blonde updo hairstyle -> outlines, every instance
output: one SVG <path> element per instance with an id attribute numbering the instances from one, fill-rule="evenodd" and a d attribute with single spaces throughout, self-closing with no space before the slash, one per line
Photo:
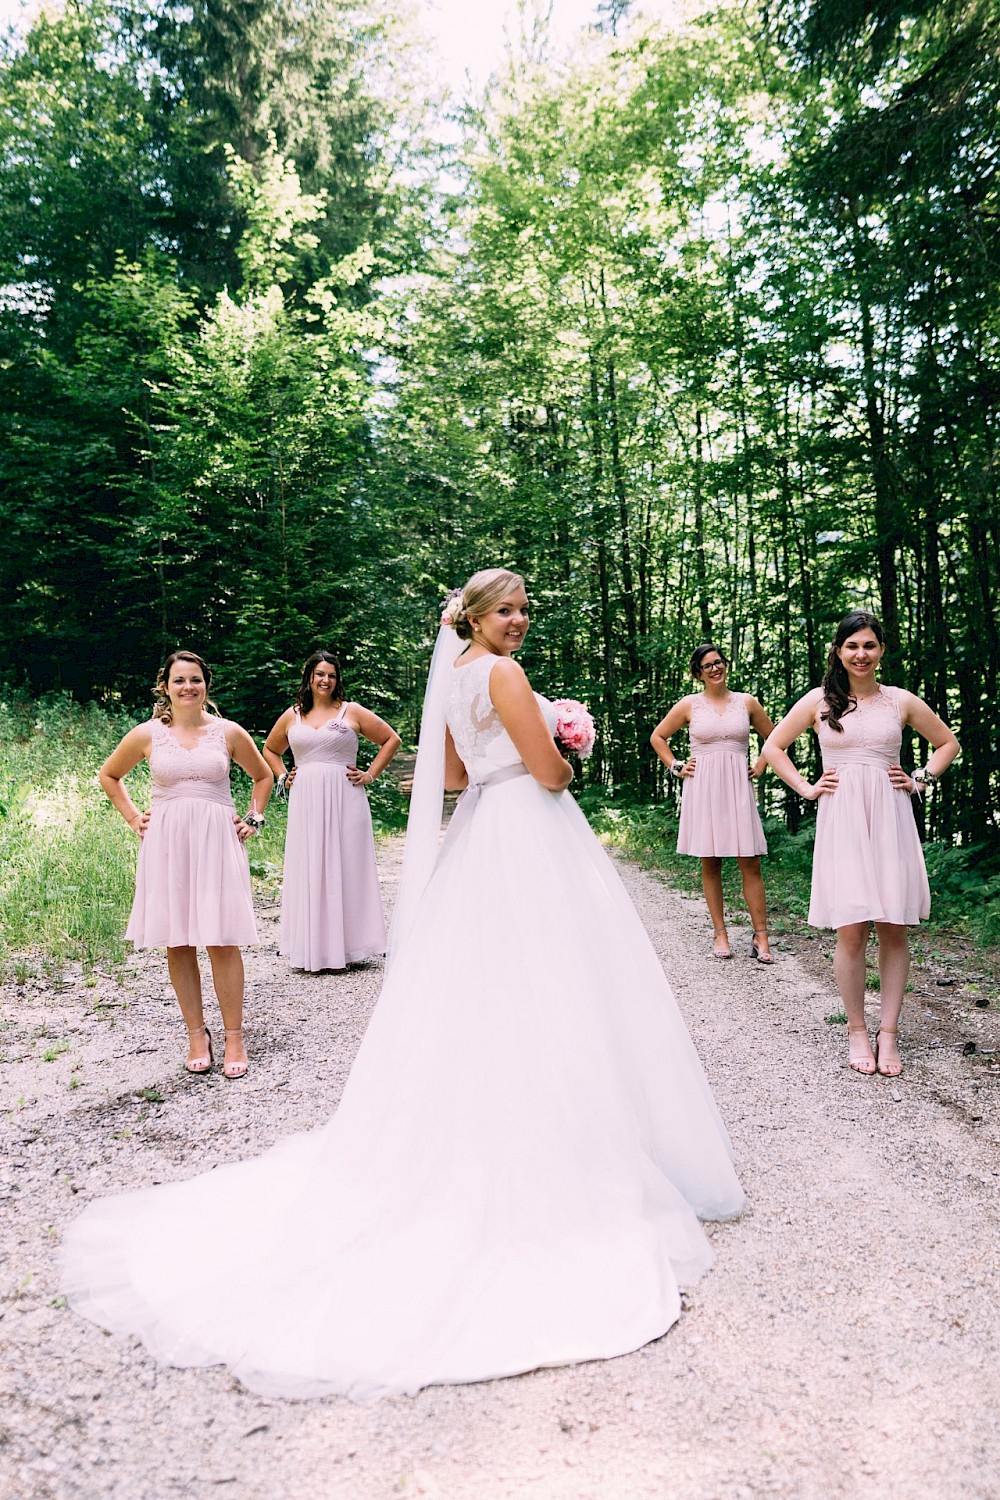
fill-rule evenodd
<path id="1" fill-rule="evenodd" d="M 463 588 L 461 603 L 454 616 L 454 627 L 459 637 L 464 640 L 472 640 L 474 632 L 469 617 L 489 613 L 510 593 L 519 587 L 524 587 L 524 578 L 511 570 L 500 568 L 492 568 L 479 571 L 470 577 Z"/>
<path id="2" fill-rule="evenodd" d="M 212 679 L 211 670 L 202 658 L 195 653 L 185 650 L 179 650 L 170 654 L 160 669 L 153 689 L 154 701 L 153 717 L 162 721 L 168 725 L 172 722 L 172 709 L 167 687 L 172 666 L 179 660 L 192 663 L 200 668 L 206 684 L 206 693 L 205 708 L 218 715 L 218 708 L 208 695 L 211 691 Z"/>

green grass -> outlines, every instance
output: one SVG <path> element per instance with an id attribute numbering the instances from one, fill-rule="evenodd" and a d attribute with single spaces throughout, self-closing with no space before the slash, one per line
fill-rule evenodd
<path id="1" fill-rule="evenodd" d="M 676 853 L 677 822 L 664 806 L 609 803 L 588 792 L 580 800 L 596 832 L 608 843 L 643 866 L 666 874 L 672 887 L 692 895 L 701 895 L 700 860 Z M 805 920 L 808 909 L 812 845 L 812 828 L 793 838 L 779 821 L 771 818 L 764 823 L 771 853 L 765 864 L 769 917 L 773 932 Z M 723 861 L 723 887 L 727 911 L 742 909 L 741 885 L 736 860 Z"/>
<path id="2" fill-rule="evenodd" d="M 135 717 L 77 704 L 65 694 L 28 702 L 9 695 L 0 697 L 0 977 L 24 983 L 34 977 L 58 978 L 66 962 L 81 962 L 85 971 L 119 966 L 130 950 L 123 937 L 134 892 L 137 839 L 107 801 L 97 781 L 97 770 Z M 271 801 L 264 831 L 248 845 L 254 886 L 271 900 L 279 899 L 288 804 Z M 384 836 L 406 826 L 406 804 L 391 777 L 383 777 L 369 794 L 376 836 Z M 149 806 L 149 771 L 143 763 L 127 778 L 131 795 L 138 808 Z M 250 782 L 239 769 L 234 771 L 234 796 L 239 810 L 248 805 Z"/>
<path id="3" fill-rule="evenodd" d="M 924 846 L 932 894 L 932 917 L 921 929 L 926 940 L 938 932 L 962 933 L 980 947 L 1000 945 L 1000 878 L 985 851 L 932 843 Z M 663 872 L 676 890 L 701 895 L 700 860 L 676 854 L 677 822 L 664 805 L 615 803 L 588 789 L 580 799 L 593 827 L 606 842 L 647 868 Z M 776 932 L 805 923 L 809 905 L 814 829 L 812 822 L 793 836 L 779 819 L 764 820 L 770 853 L 763 863 L 771 928 Z M 723 860 L 723 885 L 727 911 L 739 911 L 743 905 L 737 861 Z"/>
<path id="4" fill-rule="evenodd" d="M 77 961 L 88 971 L 120 965 L 130 950 L 123 937 L 134 890 L 136 838 L 107 802 L 96 779 L 97 769 L 134 718 L 75 703 L 66 695 L 55 695 L 33 702 L 0 696 L 0 977 L 25 982 L 35 976 L 58 977 L 65 962 Z M 934 902 L 933 918 L 922 931 L 932 941 L 936 932 L 958 931 L 980 945 L 1000 945 L 1000 876 L 986 852 L 929 843 L 925 849 Z M 700 896 L 700 861 L 676 854 L 676 822 L 665 806 L 616 803 L 589 789 L 580 800 L 598 834 L 646 867 L 663 872 L 677 889 Z M 770 849 L 765 871 L 772 928 L 777 932 L 803 924 L 808 910 L 812 849 L 812 824 L 793 837 L 779 820 L 765 823 Z M 258 890 L 275 902 L 279 898 L 288 804 L 272 801 L 267 810 L 267 827 L 249 846 L 251 874 Z M 405 828 L 407 804 L 391 775 L 378 779 L 369 797 L 377 838 Z M 736 912 L 742 906 L 737 862 L 727 859 L 722 870 L 727 907 Z M 143 764 L 129 776 L 129 788 L 137 807 L 149 806 L 149 769 Z M 233 789 L 238 808 L 247 806 L 249 780 L 236 770 Z"/>
<path id="5" fill-rule="evenodd" d="M 66 961 L 79 960 L 86 966 L 119 961 L 126 955 L 122 937 L 133 885 L 135 838 L 108 804 L 96 780 L 96 771 L 129 723 L 94 706 L 84 708 L 59 694 L 34 703 L 0 700 L 0 974 L 23 981 L 38 973 L 56 977 Z M 133 794 L 142 806 L 148 779 L 142 767 L 133 779 Z"/>

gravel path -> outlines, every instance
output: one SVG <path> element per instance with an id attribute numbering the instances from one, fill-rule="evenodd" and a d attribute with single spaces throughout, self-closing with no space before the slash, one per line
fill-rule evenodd
<path id="1" fill-rule="evenodd" d="M 92 1195 L 174 1178 L 261 1150 L 286 1132 L 322 1122 L 333 1110 L 380 984 L 378 968 L 309 978 L 289 975 L 270 941 L 250 956 L 248 1019 L 253 1066 L 245 1082 L 188 1079 L 179 1069 L 183 1041 L 161 954 L 136 955 L 122 981 L 9 984 L 0 994 L 3 1255 L 0 1310 L 0 1492 L 6 1500 L 144 1500 L 231 1495 L 241 1500 L 370 1500 L 409 1495 L 455 1500 L 639 1500 L 745 1500 L 763 1495 L 821 1500 L 995 1500 L 1000 1493 L 1000 1290 L 997 1286 L 1000 1149 L 998 1010 L 977 1010 L 951 990 L 949 1018 L 914 996 L 904 1037 L 905 1079 L 864 1080 L 846 1070 L 844 1028 L 825 1021 L 838 1007 L 828 971 L 784 953 L 776 968 L 710 962 L 703 908 L 627 864 L 621 869 L 671 978 L 732 1134 L 751 1207 L 740 1222 L 711 1229 L 718 1265 L 693 1292 L 679 1326 L 633 1356 L 358 1407 L 342 1400 L 285 1403 L 246 1394 L 226 1372 L 159 1369 L 133 1341 L 109 1336 L 58 1305 L 54 1257 L 62 1227 Z M 386 895 L 391 897 L 400 846 L 381 849 Z M 750 935 L 733 928 L 734 952 L 746 953 Z"/>

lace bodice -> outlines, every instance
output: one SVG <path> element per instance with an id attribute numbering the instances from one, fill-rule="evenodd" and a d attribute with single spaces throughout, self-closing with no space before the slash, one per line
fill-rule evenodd
<path id="1" fill-rule="evenodd" d="M 232 805 L 229 776 L 230 757 L 226 739 L 227 721 L 211 717 L 202 730 L 197 743 L 189 749 L 184 746 L 161 719 L 150 720 L 152 740 L 149 758 L 152 777 L 152 799 L 154 803 L 178 797 L 194 797 Z"/>
<path id="2" fill-rule="evenodd" d="M 288 732 L 288 741 L 298 767 L 321 763 L 351 766 L 356 763 L 358 748 L 358 734 L 343 717 L 347 707 L 345 702 L 338 716 L 317 727 L 305 723 L 297 711 Z"/>
<path id="3" fill-rule="evenodd" d="M 453 667 L 446 713 L 446 717 L 456 748 L 472 783 L 480 782 L 497 770 L 520 763 L 521 758 L 493 705 L 490 695 L 490 673 L 499 658 L 491 655 L 482 657 L 470 663 Z M 555 733 L 556 715 L 549 701 L 536 693 L 536 698 L 551 730 Z"/>
<path id="4" fill-rule="evenodd" d="M 857 707 L 841 718 L 842 732 L 831 729 L 826 721 L 818 720 L 818 736 L 822 752 L 824 770 L 851 764 L 872 764 L 886 767 L 899 761 L 902 737 L 898 689 L 881 685 L 876 694 L 857 700 Z M 820 704 L 819 712 L 825 711 L 825 701 Z"/>
<path id="5" fill-rule="evenodd" d="M 743 694 L 731 692 L 722 709 L 716 709 L 703 692 L 692 696 L 689 731 L 691 756 L 696 757 L 709 753 L 730 752 L 745 758 L 748 752 L 750 724 L 749 715 Z"/>

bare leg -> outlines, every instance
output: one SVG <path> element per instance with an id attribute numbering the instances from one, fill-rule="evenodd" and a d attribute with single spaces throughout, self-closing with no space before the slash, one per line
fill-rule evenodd
<path id="1" fill-rule="evenodd" d="M 724 914 L 722 878 L 722 861 L 720 857 L 702 857 L 701 862 L 702 887 L 715 935 L 713 954 L 717 957 L 731 957 Z"/>
<path id="2" fill-rule="evenodd" d="M 202 996 L 201 977 L 197 959 L 197 949 L 191 946 L 167 947 L 168 973 L 180 1007 L 189 1035 L 188 1064 L 205 1064 L 193 1071 L 206 1071 L 210 1063 L 209 1042 L 205 1029 Z"/>
<path id="3" fill-rule="evenodd" d="M 241 951 L 236 945 L 208 947 L 208 953 L 212 969 L 213 981 L 225 1027 L 225 1049 L 224 1068 L 246 1067 L 247 1059 L 242 1036 L 244 988 L 244 969 Z"/>
<path id="4" fill-rule="evenodd" d="M 759 856 L 753 857 L 739 857 L 737 862 L 741 873 L 744 899 L 751 917 L 754 939 L 759 952 L 763 956 L 770 957 L 769 938 L 768 940 L 766 900 Z"/>
<path id="5" fill-rule="evenodd" d="M 903 1071 L 898 1049 L 897 1031 L 910 964 L 908 934 L 904 925 L 876 923 L 879 945 L 878 956 L 881 1006 L 878 1054 L 879 1071 L 888 1076 L 897 1076 Z"/>
<path id="6" fill-rule="evenodd" d="M 875 1072 L 875 1060 L 870 1046 L 865 1019 L 865 957 L 870 924 L 863 922 L 837 928 L 837 943 L 834 958 L 834 975 L 847 1018 L 849 1041 L 849 1064 L 854 1070 L 867 1075 Z"/>

